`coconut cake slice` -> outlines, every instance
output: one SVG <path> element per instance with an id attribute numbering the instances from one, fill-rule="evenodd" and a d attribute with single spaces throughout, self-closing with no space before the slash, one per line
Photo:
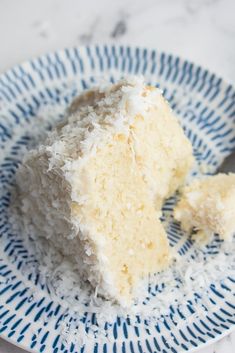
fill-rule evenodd
<path id="1" fill-rule="evenodd" d="M 193 161 L 191 145 L 167 103 L 157 88 L 146 86 L 141 78 L 123 79 L 116 84 L 93 89 L 83 94 L 74 101 L 65 120 L 52 131 L 45 142 L 36 149 L 28 152 L 17 174 L 17 181 L 21 196 L 25 224 L 39 236 L 45 237 L 65 255 L 73 258 L 77 263 L 77 268 L 84 280 L 88 280 L 100 295 L 126 305 L 131 302 L 134 288 L 140 279 L 147 275 L 164 269 L 169 263 L 169 246 L 166 233 L 159 219 L 162 202 L 169 196 L 183 183 Z"/>

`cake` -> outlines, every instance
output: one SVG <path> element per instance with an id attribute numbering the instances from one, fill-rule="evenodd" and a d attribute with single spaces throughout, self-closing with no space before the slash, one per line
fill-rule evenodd
<path id="1" fill-rule="evenodd" d="M 223 240 L 231 240 L 235 229 L 235 174 L 221 174 L 210 176 L 204 178 L 195 180 L 183 189 L 181 199 L 177 205 L 174 212 L 175 219 L 179 221 L 183 230 L 189 232 L 193 229 L 197 231 L 195 239 L 209 241 L 214 233 L 217 233 Z"/>
<path id="2" fill-rule="evenodd" d="M 145 86 L 143 78 L 122 79 L 117 84 L 91 89 L 75 99 L 68 111 L 67 117 L 49 134 L 47 140 L 36 149 L 28 152 L 17 174 L 17 181 L 19 189 L 25 226 L 39 236 L 45 237 L 66 256 L 75 259 L 81 276 L 93 286 L 100 295 L 126 305 L 132 301 L 134 289 L 139 280 L 150 273 L 160 271 L 169 265 L 169 246 L 166 233 L 159 219 L 163 202 L 183 183 L 193 161 L 191 145 L 165 99 L 158 88 Z"/>

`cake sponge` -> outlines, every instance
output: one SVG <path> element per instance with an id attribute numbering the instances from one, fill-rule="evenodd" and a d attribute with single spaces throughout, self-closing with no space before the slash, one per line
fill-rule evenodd
<path id="1" fill-rule="evenodd" d="M 163 201 L 175 191 L 183 182 L 192 164 L 192 148 L 177 120 L 158 89 L 146 86 L 141 78 L 123 79 L 116 84 L 93 89 L 83 94 L 73 102 L 64 121 L 49 133 L 47 140 L 36 149 L 28 152 L 17 174 L 17 181 L 20 191 L 25 224 L 39 236 L 45 237 L 66 256 L 72 257 L 76 261 L 78 270 L 84 279 L 89 281 L 99 294 L 106 298 L 114 300 L 125 306 L 132 302 L 134 287 L 142 277 L 161 270 L 168 266 L 170 257 L 167 236 L 159 218 Z"/>

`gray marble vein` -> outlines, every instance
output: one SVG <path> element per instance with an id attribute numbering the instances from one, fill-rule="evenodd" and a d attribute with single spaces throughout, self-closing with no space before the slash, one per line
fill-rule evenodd
<path id="1" fill-rule="evenodd" d="M 119 19 L 115 22 L 114 27 L 110 34 L 110 37 L 113 39 L 117 39 L 123 37 L 126 33 L 127 35 L 128 27 L 128 20 L 129 16 L 128 14 L 124 12 L 120 12 Z"/>

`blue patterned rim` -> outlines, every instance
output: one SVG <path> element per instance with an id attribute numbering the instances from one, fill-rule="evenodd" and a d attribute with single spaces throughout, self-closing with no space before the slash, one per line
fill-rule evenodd
<path id="1" fill-rule="evenodd" d="M 135 326 L 131 325 L 128 319 L 117 318 L 110 330 L 112 334 L 112 339 L 100 342 L 92 338 L 85 346 L 79 343 L 65 341 L 61 333 L 60 325 L 64 318 L 73 320 L 75 314 L 60 302 L 51 299 L 49 291 L 37 272 L 22 273 L 22 268 L 30 267 L 35 260 L 25 247 L 20 234 L 15 233 L 9 222 L 9 211 L 11 191 L 11 186 L 14 182 L 15 172 L 21 160 L 21 153 L 29 141 L 29 137 L 24 133 L 24 129 L 37 115 L 42 106 L 63 103 L 66 107 L 77 92 L 88 87 L 95 82 L 97 76 L 105 75 L 112 81 L 125 74 L 143 74 L 147 81 L 160 86 L 175 112 L 178 114 L 187 135 L 192 142 L 197 160 L 215 169 L 225 156 L 235 149 L 235 92 L 232 86 L 225 83 L 222 79 L 198 66 L 174 56 L 153 50 L 130 47 L 101 45 L 67 49 L 45 55 L 16 66 L 0 76 L 0 148 L 1 152 L 0 183 L 0 240 L 1 244 L 0 257 L 0 333 L 3 338 L 25 349 L 35 352 L 59 353 L 92 352 L 96 353 L 123 352 L 148 353 L 156 352 L 175 353 L 194 350 L 220 338 L 235 328 L 235 309 L 234 300 L 235 278 L 224 273 L 224 277 L 220 284 L 210 283 L 208 297 L 213 305 L 198 315 L 193 302 L 184 302 L 184 308 L 177 311 L 170 307 L 168 315 L 163 317 L 151 326 L 139 317 Z M 178 244 L 181 239 L 179 228 L 173 222 L 168 229 L 168 234 L 171 245 Z M 185 239 L 179 249 L 179 254 L 184 256 L 193 245 L 189 239 Z M 170 199 L 164 207 L 165 214 L 171 212 L 174 203 Z M 208 251 L 217 251 L 220 243 L 218 240 Z M 22 128 L 22 133 L 17 135 L 16 128 Z M 84 335 L 86 332 L 85 324 L 81 319 L 80 324 L 84 326 Z"/>

